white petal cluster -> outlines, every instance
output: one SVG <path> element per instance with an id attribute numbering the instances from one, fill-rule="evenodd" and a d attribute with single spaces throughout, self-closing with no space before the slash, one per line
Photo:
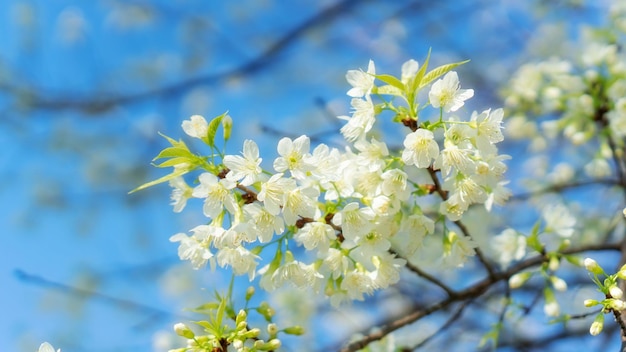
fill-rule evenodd
<path id="1" fill-rule="evenodd" d="M 377 92 L 374 62 L 370 62 L 367 72 L 349 70 L 347 78 L 352 87 L 348 93 L 351 98 L 352 116 L 340 118 L 346 121 L 341 131 L 348 145 L 343 150 L 320 144 L 312 148 L 310 138 L 305 135 L 295 138 L 281 138 L 276 147 L 278 155 L 270 164 L 271 171 L 263 170 L 260 149 L 254 141 L 245 139 L 241 155 L 223 155 L 221 165 L 218 159 L 222 152 L 209 157 L 193 189 L 181 177 L 171 181 L 174 211 L 182 211 L 190 197 L 202 200 L 206 224 L 193 228 L 190 235 L 183 233 L 175 234 L 170 240 L 179 244 L 178 252 L 180 259 L 190 261 L 194 268 L 201 268 L 209 264 L 231 269 L 236 275 L 248 275 L 250 281 L 259 276 L 261 288 L 274 290 L 284 285 L 326 293 L 334 304 L 364 298 L 399 281 L 406 259 L 418 257 L 421 251 L 437 251 L 445 267 L 461 267 L 475 252 L 476 243 L 467 236 L 460 236 L 446 226 L 437 227 L 433 219 L 443 222 L 459 220 L 471 204 L 481 203 L 489 208 L 506 200 L 508 194 L 503 179 L 506 156 L 499 155 L 495 145 L 503 140 L 501 130 L 502 110 L 487 110 L 462 118 L 454 116 L 410 128 L 400 150 L 392 150 L 382 141 L 370 135 L 382 106 L 374 104 L 373 92 Z M 431 85 L 430 103 L 441 117 L 444 112 L 457 111 L 473 94 L 473 90 L 460 89 L 457 73 L 451 72 Z M 403 65 L 401 78 L 394 81 L 396 86 L 416 84 L 419 64 L 411 59 Z M 187 134 L 204 140 L 208 132 L 204 119 L 193 117 L 182 124 Z M 426 249 L 425 238 L 437 232 L 444 230 L 438 237 L 440 246 Z M 415 175 L 425 169 L 439 179 L 425 181 Z M 296 258 L 292 252 L 294 244 L 304 247 L 304 256 Z M 432 181 L 440 188 L 435 192 L 425 192 Z M 389 94 L 403 94 L 397 86 Z M 509 242 L 496 240 L 504 246 Z M 433 215 L 438 212 L 448 217 Z"/>

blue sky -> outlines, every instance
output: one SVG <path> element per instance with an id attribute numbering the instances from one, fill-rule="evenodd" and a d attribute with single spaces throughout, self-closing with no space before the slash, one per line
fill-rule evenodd
<path id="1" fill-rule="evenodd" d="M 152 351 L 152 338 L 157 331 L 168 331 L 185 305 L 184 298 L 197 299 L 192 293 L 173 294 L 161 290 L 177 266 L 176 248 L 167 238 L 199 222 L 200 214 L 174 214 L 169 205 L 169 188 L 159 187 L 128 196 L 127 191 L 164 173 L 149 166 L 150 161 L 166 143 L 156 132 L 180 138 L 180 123 L 194 113 L 211 117 L 228 110 L 235 124 L 229 151 L 236 154 L 245 138 L 257 139 L 266 161 L 275 155 L 275 142 L 283 135 L 320 134 L 323 142 L 341 144 L 333 116 L 347 113 L 349 106 L 345 70 L 365 67 L 371 58 L 383 72 L 399 73 L 400 64 L 412 57 L 421 62 L 432 47 L 434 63 L 473 60 L 460 70 L 463 85 L 477 90 L 472 108 L 484 108 L 486 104 L 498 104 L 494 90 L 517 64 L 529 56 L 524 46 L 537 36 L 537 29 L 549 21 L 567 18 L 571 23 L 600 21 L 602 5 L 543 13 L 527 1 L 436 1 L 246 1 L 234 3 L 191 0 L 167 1 L 68 1 L 6 0 L 0 4 L 0 256 L 0 351 L 32 351 L 46 339 L 66 351 Z M 207 287 L 224 287 L 225 276 L 202 271 L 193 277 Z M 153 312 L 120 305 L 123 299 L 172 313 L 155 318 Z M 68 287 L 82 288 L 99 294 L 87 299 L 80 298 Z M 264 133 L 264 127 L 272 127 L 281 133 Z"/>

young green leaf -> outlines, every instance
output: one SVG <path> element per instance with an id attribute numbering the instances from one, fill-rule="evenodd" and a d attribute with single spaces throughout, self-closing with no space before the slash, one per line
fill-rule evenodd
<path id="1" fill-rule="evenodd" d="M 391 75 L 383 74 L 379 75 L 375 75 L 376 78 L 392 86 L 401 90 L 402 91 L 404 91 L 405 87 L 403 83 L 397 78 Z M 379 94 L 381 94 L 379 89 Z"/>
<path id="2" fill-rule="evenodd" d="M 136 192 L 147 188 L 161 183 L 167 182 L 175 178 L 183 175 L 189 172 L 190 170 L 191 169 L 183 168 L 178 168 L 180 169 L 176 169 L 171 173 L 160 178 L 141 185 L 138 187 L 130 191 L 129 194 L 135 193 Z"/>
<path id="3" fill-rule="evenodd" d="M 221 123 L 223 118 L 227 115 L 227 112 L 224 113 L 212 119 L 208 125 L 208 129 L 206 138 L 205 142 L 211 147 L 215 147 L 215 137 L 217 133 L 217 130 Z"/>
<path id="4" fill-rule="evenodd" d="M 436 79 L 455 68 L 466 63 L 471 60 L 466 60 L 460 62 L 443 65 L 436 68 L 432 70 L 425 75 L 420 83 L 420 88 L 421 88 L 429 84 Z"/>

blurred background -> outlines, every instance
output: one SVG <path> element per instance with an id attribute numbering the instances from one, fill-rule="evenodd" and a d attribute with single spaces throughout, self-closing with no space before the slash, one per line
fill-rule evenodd
<path id="1" fill-rule="evenodd" d="M 345 71 L 366 67 L 369 59 L 375 60 L 378 73 L 399 74 L 401 64 L 412 57 L 421 63 L 432 48 L 431 66 L 468 59 L 472 61 L 458 69 L 462 87 L 476 90 L 467 110 L 503 106 L 497 92 L 519 64 L 550 53 L 555 43 L 575 36 L 578 24 L 602 25 L 609 1 L 527 0 L 482 1 L 374 0 L 273 1 L 129 0 L 64 1 L 60 0 L 3 0 L 0 5 L 0 351 L 35 351 L 41 342 L 48 341 L 65 352 L 167 351 L 173 324 L 186 318 L 184 309 L 227 287 L 229 276 L 207 270 L 192 272 L 187 264 L 180 263 L 169 237 L 201 223 L 203 216 L 197 207 L 176 215 L 169 204 L 170 189 L 164 185 L 129 195 L 130 190 L 167 172 L 152 167 L 149 162 L 167 143 L 157 132 L 179 139 L 183 134 L 180 123 L 194 113 L 211 118 L 228 110 L 234 121 L 234 133 L 227 152 L 237 155 L 244 139 L 255 139 L 266 162 L 272 160 L 280 137 L 308 134 L 314 141 L 343 146 L 336 116 L 350 114 Z M 320 328 L 314 346 L 320 350 L 339 344 L 360 327 L 355 323 Z M 293 344 L 288 350 L 300 350 Z"/>

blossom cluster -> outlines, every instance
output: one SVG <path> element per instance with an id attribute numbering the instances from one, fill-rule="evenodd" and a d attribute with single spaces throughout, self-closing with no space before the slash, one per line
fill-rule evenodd
<path id="1" fill-rule="evenodd" d="M 473 94 L 472 89 L 461 89 L 457 73 L 451 70 L 462 63 L 444 65 L 427 72 L 428 60 L 421 67 L 414 59 L 403 64 L 400 79 L 390 75 L 377 75 L 374 63 L 370 61 L 367 71 L 349 70 L 346 77 L 352 87 L 347 93 L 351 98 L 352 116 L 339 116 L 347 123 L 340 129 L 348 145 L 342 150 L 322 143 L 312 147 L 310 137 L 282 138 L 277 145 L 278 157 L 271 162 L 271 170 L 263 169 L 258 145 L 252 140 L 244 141 L 241 155 L 224 154 L 215 147 L 215 133 L 221 124 L 228 140 L 232 119 L 224 113 L 209 122 L 197 114 L 181 124 L 187 135 L 202 140 L 214 151 L 207 157 L 192 154 L 183 142 L 167 139 L 173 144 L 156 158 L 170 158 L 160 166 L 174 166 L 174 173 L 147 185 L 168 180 L 173 188 L 172 203 L 176 212 L 182 211 L 191 197 L 202 200 L 207 223 L 191 228 L 190 234 L 178 233 L 170 239 L 179 244 L 178 254 L 182 260 L 189 260 L 196 269 L 207 265 L 231 268 L 236 275 L 247 274 L 251 280 L 260 275 L 260 287 L 271 291 L 286 284 L 325 293 L 333 304 L 353 300 L 361 300 L 367 295 L 396 283 L 406 262 L 423 244 L 424 237 L 434 232 L 440 222 L 441 258 L 452 267 L 461 266 L 474 252 L 476 244 L 471 238 L 450 229 L 449 222 L 459 221 L 472 204 L 483 204 L 489 211 L 494 204 L 502 204 L 509 195 L 503 176 L 508 156 L 499 154 L 496 144 L 502 141 L 502 109 L 462 114 L 457 112 Z M 371 131 L 383 111 L 392 111 L 395 121 L 408 128 L 401 146 L 389 146 L 373 137 Z M 182 176 L 194 169 L 203 170 L 193 188 Z M 429 87 L 428 102 L 421 101 L 418 92 Z M 295 244 L 307 250 L 305 256 L 295 256 Z M 423 118 L 431 110 L 433 118 Z M 261 261 L 268 263 L 259 268 Z"/>
<path id="2" fill-rule="evenodd" d="M 582 31 L 580 41 L 573 50 L 569 49 L 561 55 L 554 55 L 550 59 L 522 65 L 513 76 L 504 93 L 506 107 L 511 111 L 507 130 L 512 138 L 529 138 L 534 151 L 545 150 L 551 141 L 562 135 L 575 145 L 587 145 L 600 141 L 597 155 L 585 162 L 584 170 L 587 175 L 594 178 L 607 177 L 611 175 L 610 161 L 612 156 L 611 145 L 624 146 L 623 140 L 626 135 L 626 56 L 621 48 L 626 30 L 626 8 L 622 2 L 615 2 L 611 7 L 608 28 L 585 27 Z"/>

